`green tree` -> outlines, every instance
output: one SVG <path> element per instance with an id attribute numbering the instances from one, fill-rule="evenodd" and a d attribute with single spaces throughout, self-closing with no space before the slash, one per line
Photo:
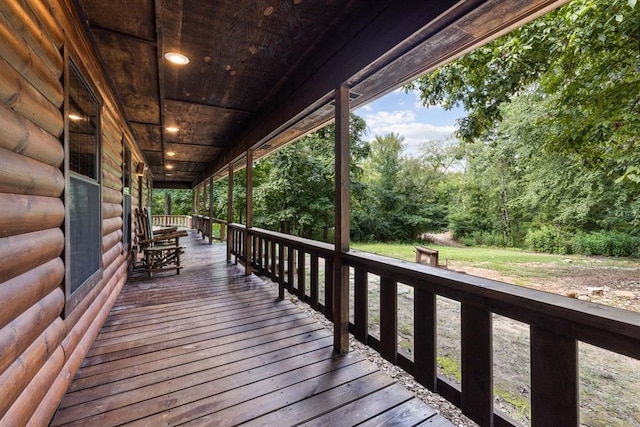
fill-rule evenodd
<path id="1" fill-rule="evenodd" d="M 501 105 L 519 94 L 535 91 L 546 97 L 547 111 L 538 126 L 554 123 L 545 139 L 546 147 L 558 153 L 573 153 L 586 165 L 598 167 L 621 179 L 640 181 L 640 154 L 635 145 L 640 124 L 640 54 L 640 15 L 635 8 L 636 0 L 574 0 L 566 5 L 424 77 L 408 87 L 419 89 L 424 105 L 443 105 L 448 109 L 460 103 L 469 114 L 459 122 L 458 136 L 465 142 L 472 142 L 486 133 L 491 133 L 498 122 L 503 119 Z"/>
<path id="2" fill-rule="evenodd" d="M 176 215 L 191 215 L 193 212 L 192 202 L 192 190 L 160 189 L 156 189 L 153 191 L 152 204 L 152 215 L 165 215 L 165 198 L 169 195 L 171 203 L 171 214 Z"/>
<path id="3" fill-rule="evenodd" d="M 303 138 L 260 162 L 259 167 L 263 172 L 264 180 L 254 191 L 255 205 L 255 224 L 263 227 L 318 240 L 328 241 L 332 240 L 331 231 L 334 225 L 334 207 L 335 179 L 334 160 L 335 126 L 331 124 Z M 350 118 L 350 138 L 352 193 L 356 198 L 361 192 L 360 177 L 362 173 L 359 165 L 368 152 L 367 144 L 361 139 L 367 125 L 362 118 L 352 114 Z"/>

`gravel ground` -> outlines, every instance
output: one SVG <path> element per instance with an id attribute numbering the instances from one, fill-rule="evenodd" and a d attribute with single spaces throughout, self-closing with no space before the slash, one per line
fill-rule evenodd
<path id="1" fill-rule="evenodd" d="M 417 397 L 439 412 L 443 416 L 458 427 L 469 427 L 478 425 L 462 414 L 461 410 L 437 394 L 431 392 L 421 385 L 414 381 L 413 377 L 400 368 L 383 359 L 377 352 L 359 342 L 350 334 L 350 346 L 352 350 L 359 353 L 375 364 L 383 371 L 398 382 L 404 386 Z M 296 296 L 288 295 L 289 300 L 294 303 L 327 328 L 328 330 L 333 331 L 333 324 L 329 321 L 321 314 L 312 309 L 309 305 L 299 300 Z M 263 278 L 267 283 L 277 286 L 269 279 Z"/>

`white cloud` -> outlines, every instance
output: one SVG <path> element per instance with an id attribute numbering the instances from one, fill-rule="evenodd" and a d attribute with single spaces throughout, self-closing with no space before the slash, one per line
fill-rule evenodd
<path id="1" fill-rule="evenodd" d="M 369 132 L 368 133 L 369 140 L 375 139 L 375 136 L 382 136 L 391 132 L 398 134 L 404 137 L 405 154 L 414 156 L 418 154 L 419 148 L 421 144 L 428 140 L 445 140 L 452 137 L 455 130 L 455 126 L 438 126 L 431 124 L 416 121 L 416 116 L 414 112 L 409 110 L 399 110 L 390 112 L 383 111 L 373 114 L 366 114 L 364 117 L 367 123 Z"/>

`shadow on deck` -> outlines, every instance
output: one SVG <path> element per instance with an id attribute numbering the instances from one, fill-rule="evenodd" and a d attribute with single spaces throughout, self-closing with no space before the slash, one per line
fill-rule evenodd
<path id="1" fill-rule="evenodd" d="M 210 245 L 193 234 L 185 239 L 184 269 L 180 275 L 164 274 L 152 278 L 134 274 L 126 285 L 60 405 L 51 425 L 174 425 L 186 423 L 192 425 L 323 425 L 452 425 L 433 410 L 383 373 L 370 362 L 354 352 L 344 356 L 333 355 L 331 333 L 290 302 L 277 300 L 277 290 L 254 276 L 245 277 L 241 267 L 226 264 L 225 244 Z"/>

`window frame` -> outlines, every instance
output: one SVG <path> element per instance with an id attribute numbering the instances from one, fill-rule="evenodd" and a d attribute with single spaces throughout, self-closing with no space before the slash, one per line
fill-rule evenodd
<path id="1" fill-rule="evenodd" d="M 123 233 L 122 240 L 124 253 L 128 252 L 129 246 L 132 242 L 131 236 L 133 224 L 132 217 L 132 197 L 133 171 L 132 164 L 133 158 L 131 150 L 123 137 L 122 142 L 123 148 L 122 181 L 122 191 L 123 199 L 122 203 L 123 213 Z M 128 197 L 129 211 L 127 212 L 127 199 Z M 127 180 L 129 185 L 127 186 Z"/>
<path id="2" fill-rule="evenodd" d="M 65 208 L 64 233 L 65 247 L 64 251 L 65 277 L 63 288 L 65 295 L 65 305 L 63 314 L 66 319 L 91 291 L 97 285 L 102 281 L 104 273 L 102 259 L 102 237 L 103 215 L 102 205 L 103 201 L 102 182 L 102 113 L 103 103 L 95 87 L 90 80 L 85 77 L 90 74 L 82 66 L 80 61 L 74 61 L 65 45 L 64 54 L 64 62 L 63 85 L 64 90 L 63 113 L 64 130 L 63 135 L 64 160 L 63 171 L 65 179 L 65 188 L 63 199 Z M 90 184 L 98 185 L 98 222 L 99 226 L 95 233 L 99 243 L 97 270 L 88 277 L 72 292 L 71 285 L 71 236 L 70 193 L 72 177 Z M 69 121 L 70 107 L 70 74 L 73 70 L 95 102 L 96 110 L 96 134 L 95 138 L 96 146 L 96 179 L 72 171 L 70 167 L 71 160 L 70 155 L 70 125 Z"/>

